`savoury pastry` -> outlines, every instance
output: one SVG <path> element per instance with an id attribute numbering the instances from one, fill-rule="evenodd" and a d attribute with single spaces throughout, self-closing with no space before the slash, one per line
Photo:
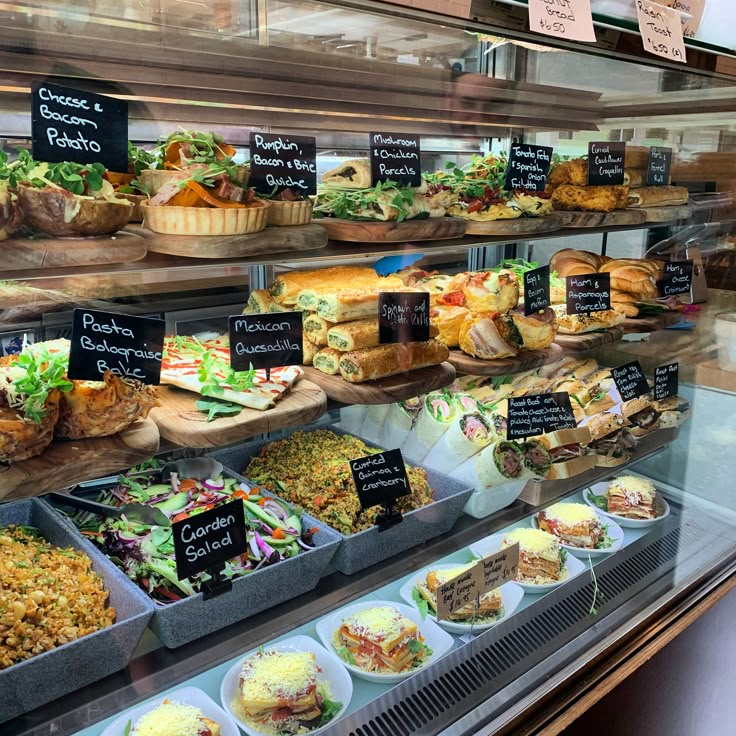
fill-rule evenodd
<path id="1" fill-rule="evenodd" d="M 579 334 L 612 327 L 621 323 L 624 319 L 624 315 L 619 313 L 614 310 L 594 311 L 589 314 L 567 314 L 565 305 L 553 305 L 552 309 L 555 311 L 558 327 L 558 331 L 562 334 Z"/>
<path id="2" fill-rule="evenodd" d="M 316 346 L 328 346 L 328 332 L 335 324 L 315 314 L 310 314 L 304 318 L 303 325 L 304 331 L 308 337 Z"/>
<path id="3" fill-rule="evenodd" d="M 300 291 L 309 288 L 320 288 L 325 286 L 335 288 L 354 283 L 358 280 L 370 278 L 375 279 L 376 273 L 373 268 L 352 266 L 338 266 L 308 271 L 292 271 L 281 274 L 275 278 L 269 290 L 272 297 L 281 304 L 288 306 L 295 305 Z"/>
<path id="4" fill-rule="evenodd" d="M 267 313 L 271 311 L 270 308 L 274 300 L 267 289 L 259 289 L 251 292 L 248 299 L 242 314 L 252 314 Z"/>
<path id="5" fill-rule="evenodd" d="M 306 332 L 303 332 L 303 360 L 302 364 L 308 366 L 313 364 L 313 358 L 319 350 L 319 346 L 315 345 L 309 337 Z"/>
<path id="6" fill-rule="evenodd" d="M 629 207 L 650 207 L 683 205 L 688 203 L 689 193 L 686 187 L 672 186 L 652 186 L 630 191 L 629 196 Z"/>
<path id="7" fill-rule="evenodd" d="M 344 379 L 350 382 L 357 383 L 389 376 L 413 369 L 439 364 L 446 360 L 450 356 L 447 347 L 437 340 L 433 339 L 425 342 L 381 345 L 376 347 L 343 353 L 340 362 L 340 372 Z"/>
<path id="8" fill-rule="evenodd" d="M 449 348 L 457 347 L 459 344 L 461 328 L 467 316 L 470 315 L 470 311 L 465 307 L 442 304 L 438 304 L 430 308 L 430 319 L 431 325 L 435 326 L 438 330 L 438 339 Z"/>
<path id="9" fill-rule="evenodd" d="M 317 351 L 313 357 L 313 367 L 326 374 L 336 375 L 339 371 L 340 358 L 343 356 L 341 352 L 332 348 L 327 347 Z"/>
<path id="10" fill-rule="evenodd" d="M 347 160 L 338 166 L 328 171 L 323 175 L 322 180 L 323 184 L 327 186 L 355 189 L 366 189 L 372 187 L 372 177 L 370 164 L 368 160 L 364 159 Z"/>
<path id="11" fill-rule="evenodd" d="M 515 357 L 518 353 L 517 347 L 506 339 L 507 327 L 503 322 L 501 315 L 492 312 L 478 315 L 468 315 L 461 326 L 459 336 L 459 345 L 462 350 L 472 356 L 477 358 L 491 360 L 509 357 Z"/>
<path id="12" fill-rule="evenodd" d="M 625 209 L 628 205 L 629 187 L 624 185 L 596 186 L 584 186 L 562 185 L 554 190 L 551 196 L 554 210 L 576 210 L 599 212 L 609 212 L 619 209 Z"/>

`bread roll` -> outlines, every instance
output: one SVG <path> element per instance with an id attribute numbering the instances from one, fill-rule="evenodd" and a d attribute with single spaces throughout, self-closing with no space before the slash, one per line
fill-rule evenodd
<path id="1" fill-rule="evenodd" d="M 344 379 L 350 382 L 359 383 L 389 376 L 410 370 L 441 363 L 449 357 L 449 352 L 446 346 L 437 340 L 433 339 L 425 342 L 382 345 L 371 348 L 343 353 L 340 360 L 340 372 Z"/>
<path id="2" fill-rule="evenodd" d="M 653 259 L 612 259 L 600 267 L 599 271 L 603 273 L 607 272 L 611 272 L 619 268 L 627 266 L 632 266 L 645 269 L 651 273 L 656 278 L 660 276 L 663 271 L 664 263 Z"/>
<path id="3" fill-rule="evenodd" d="M 610 272 L 610 282 L 612 289 L 618 290 L 631 293 L 642 294 L 649 298 L 653 298 L 657 296 L 658 292 L 655 279 L 652 275 L 650 271 L 639 266 L 625 266 L 615 269 Z"/>
<path id="4" fill-rule="evenodd" d="M 652 186 L 638 189 L 629 193 L 629 207 L 644 207 L 673 206 L 688 204 L 689 194 L 687 188 L 674 186 Z"/>
<path id="5" fill-rule="evenodd" d="M 588 273 L 598 271 L 601 266 L 605 261 L 601 260 L 606 257 L 587 251 L 570 248 L 566 248 L 556 252 L 550 259 L 550 270 L 560 272 L 559 266 L 560 262 L 570 260 L 578 261 L 582 263 L 588 263 L 590 267 Z"/>

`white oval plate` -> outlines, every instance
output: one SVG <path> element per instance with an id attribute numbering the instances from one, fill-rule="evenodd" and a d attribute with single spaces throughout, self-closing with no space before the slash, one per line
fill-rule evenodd
<path id="1" fill-rule="evenodd" d="M 594 485 L 582 491 L 586 503 L 597 511 L 596 512 L 608 518 L 616 521 L 621 527 L 632 528 L 644 528 L 649 527 L 661 521 L 670 514 L 670 506 L 659 491 L 657 493 L 655 503 L 655 509 L 658 513 L 657 517 L 653 519 L 631 519 L 616 514 L 612 514 L 599 508 L 589 497 L 590 492 L 596 496 L 604 496 L 609 486 L 608 480 Z"/>
<path id="2" fill-rule="evenodd" d="M 585 569 L 583 562 L 576 557 L 568 554 L 565 563 L 564 568 L 567 573 L 560 581 L 554 583 L 544 584 L 533 584 L 519 581 L 515 581 L 525 592 L 533 595 L 545 593 L 553 590 L 584 571 Z M 470 546 L 471 553 L 480 558 L 488 556 L 500 550 L 504 534 L 498 533 L 478 541 Z"/>
<path id="3" fill-rule="evenodd" d="M 193 706 L 198 708 L 206 718 L 210 719 L 221 726 L 221 736 L 240 736 L 238 728 L 235 722 L 221 707 L 199 688 L 191 687 L 185 687 L 166 695 L 158 697 L 125 712 L 103 731 L 101 736 L 122 736 L 129 720 L 133 726 L 145 714 L 155 709 L 166 700 Z"/>
<path id="4" fill-rule="evenodd" d="M 384 683 L 396 683 L 408 678 L 428 664 L 434 662 L 446 654 L 455 645 L 452 637 L 441 629 L 435 622 L 427 618 L 422 619 L 418 609 L 392 601 L 370 600 L 347 606 L 331 613 L 319 620 L 316 625 L 317 632 L 326 649 L 339 658 L 332 642 L 333 633 L 338 630 L 344 618 L 357 611 L 384 606 L 393 607 L 417 625 L 420 633 L 424 638 L 424 642 L 433 652 L 429 659 L 421 667 L 402 673 L 373 673 L 364 671 L 340 659 L 341 664 L 356 676 L 370 681 Z"/>
<path id="5" fill-rule="evenodd" d="M 428 613 L 426 617 L 446 631 L 458 634 L 483 631 L 494 626 L 503 619 L 512 615 L 522 600 L 524 592 L 518 584 L 511 582 L 507 582 L 500 587 L 503 604 L 504 614 L 496 622 L 472 625 L 469 623 L 453 621 L 438 621 L 433 614 Z M 432 570 L 439 570 L 457 567 L 453 564 L 438 564 L 426 568 L 411 577 L 400 589 L 400 595 L 412 608 L 417 608 L 417 603 L 413 600 L 412 592 L 418 582 L 425 580 L 428 572 Z"/>
<path id="6" fill-rule="evenodd" d="M 624 540 L 624 533 L 622 528 L 608 516 L 604 519 L 598 518 L 602 526 L 606 528 L 608 536 L 612 538 L 613 541 L 610 547 L 592 549 L 577 547 L 572 545 L 566 544 L 560 540 L 560 545 L 569 552 L 583 559 L 606 556 L 620 549 Z M 538 514 L 534 514 L 532 518 L 532 524 L 535 528 L 539 528 Z M 596 512 L 600 511 L 595 507 Z"/>
<path id="7" fill-rule="evenodd" d="M 336 702 L 342 702 L 342 708 L 328 724 L 308 732 L 308 736 L 319 733 L 339 720 L 344 714 L 349 705 L 353 691 L 352 680 L 338 657 L 328 651 L 312 638 L 302 635 L 298 635 L 274 644 L 263 647 L 265 651 L 276 650 L 280 651 L 309 652 L 315 654 L 317 663 L 322 671 L 319 680 L 329 682 L 330 698 Z M 223 706 L 243 731 L 250 736 L 263 736 L 263 732 L 244 722 L 233 712 L 232 705 L 238 694 L 238 681 L 243 662 L 252 655 L 256 654 L 258 650 L 253 650 L 238 660 L 228 671 L 221 684 L 220 697 Z"/>

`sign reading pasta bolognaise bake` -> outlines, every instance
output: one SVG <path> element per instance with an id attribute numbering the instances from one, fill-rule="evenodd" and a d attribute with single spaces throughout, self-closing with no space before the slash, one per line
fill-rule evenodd
<path id="1" fill-rule="evenodd" d="M 74 309 L 69 361 L 68 376 L 71 380 L 100 381 L 108 370 L 117 376 L 133 378 L 148 384 L 158 385 L 160 381 L 165 325 L 163 320 L 95 310 Z"/>
<path id="2" fill-rule="evenodd" d="M 540 146 L 525 144 L 516 144 L 511 147 L 505 182 L 505 188 L 510 191 L 519 190 L 530 192 L 540 192 L 545 190 L 553 149 L 552 147 Z"/>
<path id="3" fill-rule="evenodd" d="M 512 397 L 508 399 L 507 432 L 507 439 L 512 440 L 536 436 L 561 429 L 568 429 L 576 427 L 576 423 L 569 394 L 565 392 L 552 392 L 554 393 L 531 395 L 520 397 Z"/>
<path id="4" fill-rule="evenodd" d="M 666 297 L 679 294 L 688 294 L 692 288 L 693 260 L 687 260 L 685 261 L 676 261 L 664 263 L 663 273 L 661 278 L 658 282 L 658 287 L 663 297 Z"/>
<path id="5" fill-rule="evenodd" d="M 588 142 L 588 186 L 599 186 L 622 185 L 624 181 L 625 142 Z"/>
<path id="6" fill-rule="evenodd" d="M 420 137 L 415 135 L 392 133 L 370 133 L 370 155 L 372 182 L 374 186 L 380 182 L 390 181 L 404 186 L 419 187 L 422 182 L 420 157 Z"/>
<path id="7" fill-rule="evenodd" d="M 296 194 L 307 195 L 316 194 L 317 175 L 316 152 L 316 139 L 312 137 L 251 132 L 249 149 L 250 157 L 250 180 L 249 185 L 259 193 L 266 195 L 277 194 L 289 188 Z"/>
<path id="8" fill-rule="evenodd" d="M 72 161 L 82 164 L 99 162 L 113 172 L 128 172 L 128 102 L 47 82 L 33 82 L 32 87 L 32 156 L 37 160 L 52 163 Z"/>
<path id="9" fill-rule="evenodd" d="M 655 400 L 660 401 L 668 397 L 677 395 L 679 387 L 679 363 L 675 362 L 670 364 L 656 367 L 654 373 L 654 387 L 653 391 Z"/>
<path id="10" fill-rule="evenodd" d="M 568 315 L 581 314 L 590 314 L 591 312 L 611 310 L 610 287 L 610 273 L 592 273 L 566 277 L 566 310 Z"/>
<path id="11" fill-rule="evenodd" d="M 429 340 L 430 321 L 429 316 L 429 293 L 381 292 L 379 296 L 379 344 L 396 343 L 421 342 Z"/>
<path id="12" fill-rule="evenodd" d="M 629 401 L 645 394 L 649 393 L 650 389 L 642 368 L 638 361 L 633 361 L 611 370 L 611 374 L 621 397 L 623 401 Z"/>
<path id="13" fill-rule="evenodd" d="M 303 361 L 303 318 L 300 312 L 229 316 L 230 361 L 233 371 L 245 371 L 251 369 L 267 369 L 290 365 L 301 365 Z"/>

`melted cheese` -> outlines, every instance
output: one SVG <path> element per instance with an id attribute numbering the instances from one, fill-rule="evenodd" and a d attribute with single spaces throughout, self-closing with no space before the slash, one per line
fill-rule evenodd
<path id="1" fill-rule="evenodd" d="M 641 494 L 642 497 L 653 501 L 656 493 L 655 487 L 649 480 L 633 476 L 623 476 L 613 480 L 611 484 L 616 486 L 626 491 Z"/>
<path id="2" fill-rule="evenodd" d="M 559 558 L 559 543 L 555 536 L 541 530 L 530 528 L 518 528 L 506 533 L 503 539 L 502 547 L 508 547 L 518 542 L 520 546 L 520 550 L 529 553 L 546 560 L 556 562 Z"/>
<path id="3" fill-rule="evenodd" d="M 240 685 L 242 698 L 246 703 L 250 700 L 264 701 L 264 699 L 287 700 L 295 699 L 304 694 L 316 681 L 318 670 L 314 655 L 310 652 L 297 652 L 272 650 L 262 654 L 258 654 L 246 660 L 241 671 Z"/>
<path id="4" fill-rule="evenodd" d="M 443 584 L 466 571 L 476 563 L 468 563 L 468 564 L 440 570 L 436 570 L 434 571 L 439 584 Z"/>
<path id="5" fill-rule="evenodd" d="M 199 709 L 193 706 L 172 702 L 165 702 L 157 708 L 143 715 L 135 724 L 132 731 L 132 736 L 198 736 L 206 726 L 202 721 L 203 715 Z"/>
<path id="6" fill-rule="evenodd" d="M 413 622 L 405 617 L 395 608 L 384 606 L 359 611 L 344 620 L 344 624 L 350 630 L 359 636 L 367 638 L 374 641 L 379 640 L 387 640 L 392 641 L 401 637 L 403 633 L 416 628 Z"/>
<path id="7" fill-rule="evenodd" d="M 570 527 L 574 526 L 582 522 L 592 522 L 598 520 L 595 512 L 587 505 L 576 503 L 556 503 L 545 510 L 545 514 L 549 518 L 557 520 Z"/>

